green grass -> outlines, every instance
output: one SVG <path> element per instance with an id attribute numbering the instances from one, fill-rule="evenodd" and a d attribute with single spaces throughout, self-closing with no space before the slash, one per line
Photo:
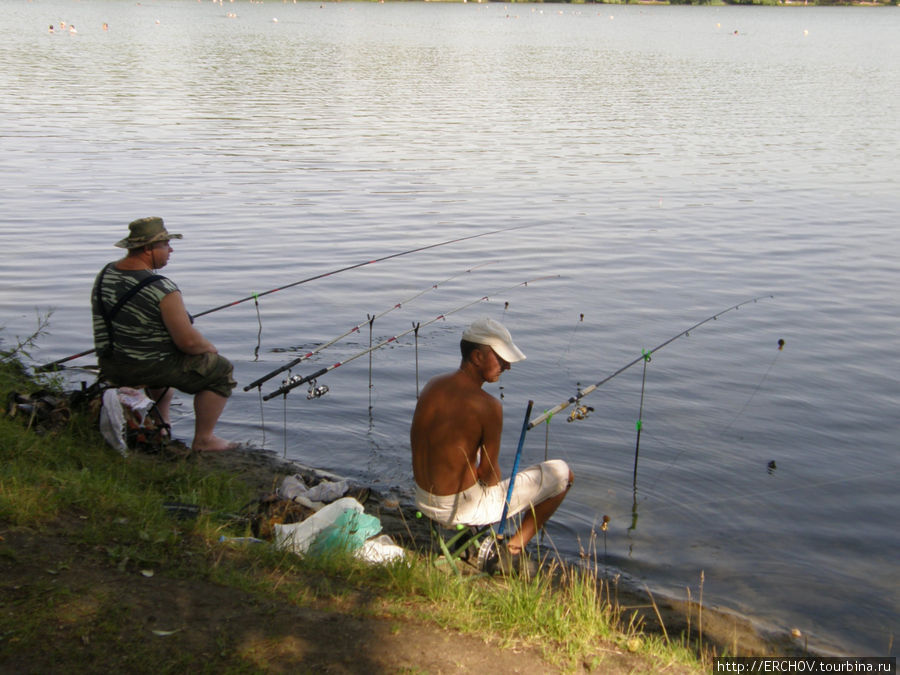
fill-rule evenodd
<path id="1" fill-rule="evenodd" d="M 113 569 L 163 569 L 168 577 L 206 580 L 275 601 L 397 620 L 429 621 L 504 644 L 537 646 L 548 660 L 568 668 L 576 664 L 600 664 L 604 657 L 596 648 L 602 639 L 624 650 L 649 654 L 655 662 L 700 669 L 702 663 L 687 649 L 643 632 L 640 623 L 616 609 L 614 590 L 593 571 L 559 567 L 534 579 L 493 579 L 475 575 L 458 578 L 423 555 L 389 565 L 371 566 L 344 556 L 302 559 L 266 545 L 224 546 L 217 541 L 221 535 L 242 536 L 250 535 L 248 519 L 235 517 L 257 496 L 239 477 L 198 467 L 195 462 L 136 454 L 125 459 L 108 448 L 86 415 L 76 415 L 63 431 L 38 436 L 21 418 L 2 415 L 0 426 L 0 534 L 13 530 L 37 532 L 61 531 Z M 73 627 L 84 602 L 101 603 L 108 613 L 92 626 L 92 640 L 127 640 L 116 632 L 124 619 L 116 614 L 115 603 L 99 592 L 91 599 L 71 597 L 65 587 L 54 585 L 52 568 L 29 591 L 17 618 L 0 611 L 0 651 L 4 634 L 15 634 L 20 645 L 35 648 L 46 636 L 69 625 L 59 617 L 72 617 Z M 3 401 L 11 388 L 29 384 L 15 364 L 0 362 Z M 166 501 L 205 505 L 201 516 L 179 521 L 163 507 Z M 17 551 L 0 545 L 0 556 L 15 561 Z M 191 659 L 183 655 L 168 665 L 176 670 Z M 50 565 L 64 570 L 72 561 L 55 560 Z M 134 658 L 139 662 L 143 647 L 134 645 Z"/>

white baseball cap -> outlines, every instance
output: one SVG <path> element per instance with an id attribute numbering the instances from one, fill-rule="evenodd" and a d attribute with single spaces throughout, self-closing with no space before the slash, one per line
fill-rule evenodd
<path id="1" fill-rule="evenodd" d="M 525 355 L 514 343 L 508 330 L 500 323 L 488 317 L 483 317 L 473 322 L 463 333 L 462 339 L 472 343 L 490 346 L 502 359 L 510 363 L 516 362 L 526 359 Z"/>

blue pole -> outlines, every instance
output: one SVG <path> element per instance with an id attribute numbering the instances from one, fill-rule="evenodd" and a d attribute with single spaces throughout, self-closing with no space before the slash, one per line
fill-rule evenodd
<path id="1" fill-rule="evenodd" d="M 511 499 L 513 493 L 514 483 L 523 449 L 525 437 L 528 430 L 529 420 L 534 403 L 533 400 L 529 400 L 526 409 L 525 418 L 518 443 L 517 449 L 511 474 L 502 516 L 498 531 L 498 536 L 503 535 L 505 528 L 507 516 Z"/>

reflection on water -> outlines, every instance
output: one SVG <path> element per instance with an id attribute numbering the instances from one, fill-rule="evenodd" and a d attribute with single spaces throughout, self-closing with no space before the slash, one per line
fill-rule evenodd
<path id="1" fill-rule="evenodd" d="M 888 9 L 386 4 L 259 4 L 47 2 L 6 7 L 0 56 L 0 191 L 2 198 L 0 301 L 7 332 L 25 335 L 33 324 L 35 308 L 57 308 L 39 357 L 50 361 L 90 346 L 88 296 L 92 279 L 132 218 L 156 213 L 184 234 L 167 269 L 195 313 L 320 274 L 423 246 L 517 225 L 528 227 L 360 266 L 203 316 L 202 329 L 233 362 L 242 386 L 393 306 L 371 326 L 376 344 L 479 298 L 489 297 L 375 351 L 316 379 L 329 393 L 307 400 L 306 387 L 264 403 L 253 388 L 230 401 L 222 435 L 264 444 L 314 465 L 357 476 L 403 495 L 409 492 L 408 426 L 417 391 L 428 376 L 457 366 L 459 333 L 482 312 L 505 321 L 529 357 L 488 390 L 502 397 L 508 419 L 518 419 L 527 399 L 543 411 L 614 372 L 680 330 L 749 297 L 773 293 L 775 301 L 744 307 L 696 330 L 585 398 L 590 414 L 569 424 L 562 413 L 527 436 L 525 461 L 562 456 L 576 472 L 576 483 L 547 535 L 568 556 L 609 516 L 603 536 L 611 561 L 655 589 L 679 595 L 704 572 L 706 599 L 783 630 L 797 626 L 814 642 L 851 653 L 884 654 L 897 627 L 900 579 L 895 561 L 900 454 L 896 453 L 898 300 L 894 288 L 900 263 L 897 185 L 898 128 L 897 13 Z M 364 328 L 278 376 L 308 375 L 369 348 Z M 77 35 L 47 33 L 47 25 L 62 19 L 79 26 Z M 516 425 L 506 425 L 504 447 L 515 447 Z M 175 428 L 190 430 L 188 405 Z"/>

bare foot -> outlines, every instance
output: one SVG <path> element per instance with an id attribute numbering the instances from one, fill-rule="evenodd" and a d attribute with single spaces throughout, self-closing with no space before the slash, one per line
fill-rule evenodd
<path id="1" fill-rule="evenodd" d="M 199 452 L 218 452 L 236 449 L 240 444 L 231 442 L 212 435 L 212 437 L 201 442 L 201 441 L 195 438 L 192 444 L 192 450 Z"/>

